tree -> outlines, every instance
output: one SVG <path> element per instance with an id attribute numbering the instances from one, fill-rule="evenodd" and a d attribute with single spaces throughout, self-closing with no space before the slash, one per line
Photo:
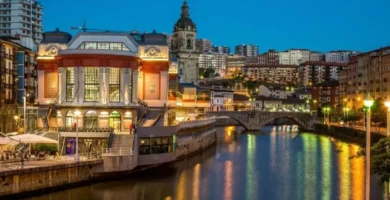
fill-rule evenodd
<path id="1" fill-rule="evenodd" d="M 259 82 L 257 81 L 248 80 L 248 81 L 243 82 L 243 86 L 247 89 L 250 94 L 252 94 L 259 85 Z"/>
<path id="2" fill-rule="evenodd" d="M 385 137 L 371 147 L 371 172 L 372 174 L 376 174 L 380 177 L 380 181 L 386 185 L 386 189 L 387 197 L 389 194 L 388 187 L 390 176 L 390 137 Z M 365 149 L 362 149 L 353 158 L 364 156 L 366 152 Z"/>
<path id="3" fill-rule="evenodd" d="M 247 76 L 245 75 L 247 74 L 240 73 L 236 73 L 234 74 L 233 75 L 233 79 L 237 88 L 238 89 L 239 89 L 238 86 L 239 85 L 245 80 Z"/>
<path id="4" fill-rule="evenodd" d="M 199 68 L 199 74 L 201 78 L 214 78 L 216 75 L 215 69 L 211 68 Z"/>
<path id="5" fill-rule="evenodd" d="M 379 99 L 375 100 L 373 106 L 371 107 L 371 111 L 372 115 L 371 116 L 372 122 L 379 124 L 384 124 L 386 121 L 387 108 L 385 106 L 383 100 L 380 99 L 378 100 Z"/>

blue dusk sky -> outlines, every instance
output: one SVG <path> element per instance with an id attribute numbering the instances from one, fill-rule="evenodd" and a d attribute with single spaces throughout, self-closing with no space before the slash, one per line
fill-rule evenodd
<path id="1" fill-rule="evenodd" d="M 271 49 L 284 50 L 291 48 L 305 48 L 318 51 L 326 51 L 343 49 L 348 50 L 367 51 L 390 45 L 390 0 L 328 0 L 324 1 L 314 0 L 188 0 L 192 20 L 196 23 L 198 30 L 198 38 L 206 38 L 211 40 L 214 45 L 224 45 L 233 47 L 238 44 L 254 44 L 259 46 L 261 52 Z M 150 32 L 154 30 L 166 33 L 172 33 L 173 26 L 180 16 L 182 0 L 49 0 L 40 0 L 44 7 L 44 31 L 51 31 L 57 27 L 74 35 L 77 31 L 71 31 L 70 26 L 81 26 L 85 19 L 88 28 L 95 29 L 122 31 L 138 30 Z"/>

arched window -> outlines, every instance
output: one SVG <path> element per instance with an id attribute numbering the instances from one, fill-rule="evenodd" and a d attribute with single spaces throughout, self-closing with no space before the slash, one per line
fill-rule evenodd
<path id="1" fill-rule="evenodd" d="M 120 131 L 121 129 L 121 116 L 119 112 L 115 111 L 114 111 L 110 114 L 109 123 L 110 128 L 112 128 L 116 131 Z"/>
<path id="2" fill-rule="evenodd" d="M 84 116 L 84 126 L 82 127 L 87 128 L 98 128 L 98 115 L 96 111 L 88 111 Z"/>
<path id="3" fill-rule="evenodd" d="M 73 121 L 73 117 L 74 115 L 72 111 L 68 111 L 66 115 L 65 126 L 66 127 L 72 127 L 73 123 L 74 123 Z"/>

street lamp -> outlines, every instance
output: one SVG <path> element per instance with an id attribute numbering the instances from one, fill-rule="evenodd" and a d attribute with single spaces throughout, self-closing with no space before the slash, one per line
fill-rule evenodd
<path id="1" fill-rule="evenodd" d="M 78 127 L 78 119 L 81 113 L 80 111 L 75 111 L 74 114 L 76 118 L 76 153 L 75 160 L 78 161 L 79 161 L 79 142 Z"/>
<path id="2" fill-rule="evenodd" d="M 19 133 L 19 117 L 20 116 L 16 115 L 14 117 L 17 129 L 17 133 Z"/>
<path id="3" fill-rule="evenodd" d="M 386 100 L 385 102 L 385 106 L 388 108 L 387 113 L 387 123 L 386 136 L 389 136 L 390 132 L 390 100 Z"/>
<path id="4" fill-rule="evenodd" d="M 371 124 L 371 113 L 370 109 L 374 102 L 373 98 L 369 96 L 364 100 L 364 104 L 367 108 L 367 116 L 366 135 L 366 180 L 365 184 L 366 188 L 366 200 L 369 200 L 370 198 L 370 165 L 371 161 L 370 157 L 371 139 L 371 134 L 370 136 L 371 130 L 370 126 Z"/>

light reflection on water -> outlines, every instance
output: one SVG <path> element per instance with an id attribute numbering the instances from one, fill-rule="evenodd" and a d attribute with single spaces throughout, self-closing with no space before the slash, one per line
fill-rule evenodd
<path id="1" fill-rule="evenodd" d="M 304 132 L 298 132 L 296 126 L 274 126 L 265 128 L 258 132 L 243 133 L 234 127 L 219 128 L 219 139 L 216 147 L 211 148 L 201 154 L 158 168 L 115 180 L 57 192 L 33 198 L 35 200 L 58 200 L 65 199 L 82 200 L 86 199 L 107 200 L 123 199 L 158 200 L 162 199 L 173 200 L 189 200 L 220 199 L 226 200 L 243 199 L 247 200 L 258 199 L 286 199 L 308 200 L 319 199 L 324 200 L 343 199 L 350 199 L 359 200 L 364 198 L 364 158 L 350 159 L 359 149 L 358 145 L 350 144 L 327 137 Z M 382 199 L 382 190 L 374 177 L 372 183 L 372 199 Z"/>

